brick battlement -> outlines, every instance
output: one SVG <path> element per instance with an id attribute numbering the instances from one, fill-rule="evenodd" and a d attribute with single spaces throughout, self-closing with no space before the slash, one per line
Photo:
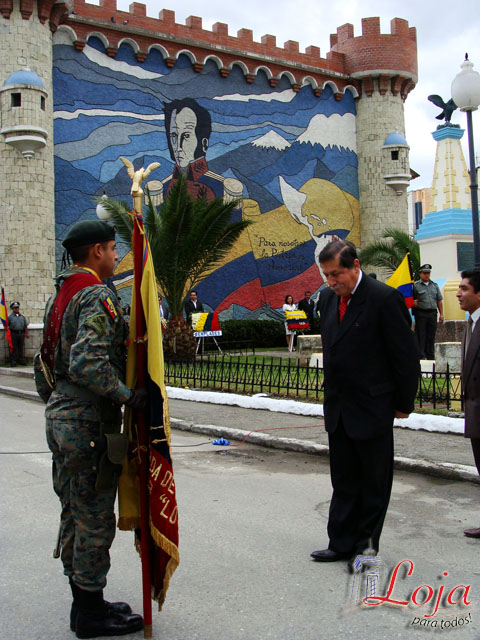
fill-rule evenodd
<path id="1" fill-rule="evenodd" d="M 195 42 L 197 46 L 201 43 L 228 51 L 237 51 L 247 55 L 267 59 L 277 59 L 307 67 L 323 68 L 334 73 L 343 74 L 343 66 L 338 58 L 331 60 L 320 58 L 320 49 L 315 46 L 308 46 L 303 54 L 299 50 L 299 43 L 292 40 L 285 42 L 283 47 L 277 45 L 275 36 L 267 34 L 262 36 L 260 42 L 253 41 L 253 30 L 243 28 L 238 30 L 236 36 L 229 34 L 228 24 L 220 22 L 214 24 L 211 31 L 203 28 L 202 17 L 188 16 L 184 25 L 176 22 L 174 11 L 164 9 L 160 11 L 157 18 L 146 16 L 146 4 L 135 2 L 129 5 L 129 12 L 119 11 L 115 0 L 100 0 L 100 6 L 87 3 L 83 0 L 74 0 L 74 14 L 66 21 L 77 30 L 77 24 L 83 19 L 124 27 L 125 31 L 140 30 L 153 35 Z"/>
<path id="2" fill-rule="evenodd" d="M 381 34 L 380 29 L 380 19 L 376 17 L 362 19 L 362 35 L 355 37 L 353 24 L 345 24 L 337 29 L 337 33 L 330 36 L 331 50 L 344 55 L 345 72 L 355 78 L 360 78 L 368 76 L 380 76 L 384 75 L 392 77 L 398 73 L 415 84 L 418 75 L 416 29 L 409 26 L 408 21 L 398 18 L 391 20 L 389 34 Z"/>
<path id="3" fill-rule="evenodd" d="M 81 51 L 91 35 L 102 34 L 108 55 L 114 58 L 122 42 L 127 42 L 132 46 L 139 61 L 145 60 L 151 48 L 160 48 L 168 66 L 174 66 L 179 55 L 184 54 L 189 57 L 196 72 L 200 72 L 208 60 L 216 62 L 221 77 L 227 77 L 234 65 L 241 66 L 247 82 L 252 83 L 260 69 L 265 73 L 271 85 L 275 86 L 283 75 L 287 76 L 295 92 L 308 83 L 318 96 L 328 82 L 339 100 L 347 88 L 357 97 L 364 77 L 387 74 L 404 98 L 414 85 L 417 76 L 416 35 L 415 29 L 409 27 L 407 21 L 396 18 L 391 21 L 391 34 L 380 34 L 380 18 L 367 18 L 362 21 L 362 35 L 355 38 L 353 25 L 347 24 L 338 28 L 337 33 L 331 37 L 331 50 L 324 59 L 320 56 L 320 48 L 312 45 L 300 53 L 298 41 L 290 40 L 278 47 L 275 35 L 264 34 L 258 42 L 254 41 L 252 30 L 245 28 L 238 30 L 236 36 L 230 35 L 227 23 L 216 22 L 210 30 L 204 29 L 201 16 L 189 16 L 183 25 L 176 22 L 174 11 L 163 9 L 156 18 L 148 16 L 146 4 L 135 2 L 129 5 L 129 12 L 117 10 L 116 0 L 100 0 L 99 6 L 80 0 L 73 0 L 74 11 L 62 21 L 71 28 L 75 47 Z"/>

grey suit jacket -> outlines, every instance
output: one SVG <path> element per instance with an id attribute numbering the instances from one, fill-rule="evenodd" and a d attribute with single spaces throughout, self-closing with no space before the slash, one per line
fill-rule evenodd
<path id="1" fill-rule="evenodd" d="M 465 426 L 465 437 L 472 438 L 480 438 L 480 321 L 477 321 L 474 328 L 467 352 L 464 356 L 462 370 L 462 384 L 464 396 Z M 464 352 L 465 338 L 466 330 L 462 339 L 462 355 Z"/>

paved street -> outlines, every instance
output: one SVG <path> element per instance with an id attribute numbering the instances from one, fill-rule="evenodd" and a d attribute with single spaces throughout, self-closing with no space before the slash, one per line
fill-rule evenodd
<path id="1" fill-rule="evenodd" d="M 327 459 L 290 452 L 269 450 L 248 444 L 221 450 L 209 444 L 211 437 L 173 431 L 174 459 L 180 516 L 181 563 L 175 575 L 162 613 L 154 613 L 154 639 L 174 640 L 338 640 L 349 637 L 359 640 L 402 638 L 429 638 L 429 632 L 442 630 L 445 638 L 472 640 L 480 634 L 480 569 L 477 562 L 480 541 L 465 539 L 462 529 L 479 525 L 478 485 L 397 472 L 380 554 L 387 574 L 402 560 L 411 560 L 415 569 L 409 577 L 400 569 L 392 598 L 406 601 L 417 586 L 430 585 L 434 593 L 426 606 L 388 606 L 361 608 L 351 602 L 352 579 L 343 563 L 323 565 L 309 561 L 310 551 L 324 547 L 330 490 Z M 69 594 L 59 561 L 52 558 L 59 508 L 51 487 L 49 453 L 19 453 L 45 451 L 42 404 L 0 395 L 1 500 L 0 504 L 1 550 L 0 566 L 2 638 L 9 640 L 64 640 L 75 636 L 68 630 Z M 112 568 L 106 593 L 109 599 L 126 599 L 140 612 L 140 563 L 130 533 L 118 532 L 112 551 Z M 458 584 L 471 585 L 468 607 L 444 603 L 436 617 L 427 619 L 442 585 L 447 595 Z M 451 595 L 452 603 L 462 599 L 463 588 Z M 384 576 L 376 595 L 386 595 Z M 419 603 L 427 596 L 427 587 L 416 596 Z M 130 637 L 143 638 L 142 633 Z"/>

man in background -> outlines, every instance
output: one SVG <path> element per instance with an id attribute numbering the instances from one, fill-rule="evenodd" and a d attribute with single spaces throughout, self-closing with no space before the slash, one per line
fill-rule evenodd
<path id="1" fill-rule="evenodd" d="M 204 312 L 204 310 L 202 302 L 198 300 L 197 290 L 193 290 L 190 292 L 189 299 L 185 303 L 184 308 L 187 319 L 191 324 L 191 313 L 197 313 Z"/>
<path id="2" fill-rule="evenodd" d="M 309 332 L 311 333 L 313 331 L 314 313 L 315 304 L 311 298 L 311 291 L 306 290 L 304 295 L 306 296 L 298 302 L 298 310 L 304 311 L 310 326 Z"/>
<path id="3" fill-rule="evenodd" d="M 29 338 L 28 325 L 28 320 L 24 315 L 20 313 L 20 302 L 12 302 L 10 306 L 12 311 L 8 317 L 8 323 L 11 333 L 13 350 L 10 356 L 10 363 L 13 368 L 18 364 L 25 365 L 25 357 L 24 352 L 25 338 Z"/>
<path id="4" fill-rule="evenodd" d="M 462 341 L 462 384 L 464 399 L 465 429 L 465 437 L 470 438 L 473 455 L 477 469 L 480 475 L 480 325 L 478 321 L 480 317 L 480 269 L 474 269 L 461 272 L 462 279 L 456 295 L 462 310 L 469 313 Z M 465 536 L 473 538 L 480 538 L 480 528 L 471 528 L 464 531 Z"/>
<path id="5" fill-rule="evenodd" d="M 420 359 L 435 360 L 435 337 L 437 326 L 437 309 L 439 315 L 438 322 L 443 323 L 444 318 L 443 313 L 443 298 L 437 283 L 431 280 L 431 272 L 432 268 L 431 264 L 425 264 L 420 267 L 419 274 L 420 279 L 415 282 L 413 287 L 414 293 L 415 332 L 417 337 Z"/>

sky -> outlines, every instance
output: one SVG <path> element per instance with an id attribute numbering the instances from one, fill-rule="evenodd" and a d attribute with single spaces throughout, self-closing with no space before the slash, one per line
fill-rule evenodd
<path id="1" fill-rule="evenodd" d="M 147 16 L 156 17 L 163 8 L 175 11 L 177 23 L 184 24 L 187 17 L 192 15 L 202 17 L 204 29 L 210 29 L 216 21 L 229 24 L 229 34 L 235 36 L 239 28 L 253 29 L 254 41 L 260 41 L 262 35 L 269 34 L 276 36 L 279 47 L 287 40 L 298 40 L 302 52 L 309 45 L 319 46 L 323 58 L 329 50 L 330 34 L 346 23 L 353 23 L 355 35 L 361 35 L 361 18 L 380 16 L 381 33 L 390 33 L 390 20 L 396 17 L 408 20 L 409 26 L 417 28 L 418 64 L 418 83 L 405 102 L 406 137 L 410 147 L 410 166 L 421 175 L 410 184 L 412 189 L 431 187 L 436 145 L 431 134 L 440 122 L 435 119 L 440 110 L 427 99 L 429 94 L 439 94 L 446 102 L 451 96 L 450 89 L 452 81 L 459 71 L 467 51 L 475 69 L 480 73 L 480 0 L 457 0 L 451 3 L 437 0 L 404 0 L 400 3 L 392 0 L 345 0 L 339 3 L 328 0 L 262 0 L 210 0 L 206 3 L 190 0 L 174 3 L 167 0 L 146 0 Z M 466 130 L 462 140 L 466 162 L 469 167 L 466 125 L 466 114 L 457 110 L 452 117 L 452 123 L 458 124 Z M 476 156 L 480 165 L 480 117 L 478 110 L 472 114 Z M 130 0 L 117 0 L 118 10 L 128 11 Z"/>

